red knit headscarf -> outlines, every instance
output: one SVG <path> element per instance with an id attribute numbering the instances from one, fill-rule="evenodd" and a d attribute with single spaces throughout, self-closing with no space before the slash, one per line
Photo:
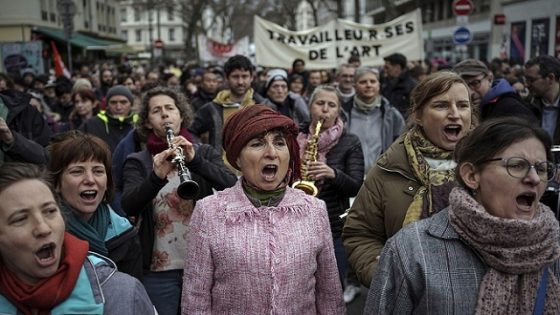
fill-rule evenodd
<path id="1" fill-rule="evenodd" d="M 231 115 L 224 125 L 222 139 L 222 145 L 226 153 L 226 157 L 229 163 L 238 170 L 240 169 L 236 162 L 241 151 L 250 140 L 260 135 L 273 130 L 280 130 L 284 135 L 290 154 L 290 163 L 288 173 L 292 175 L 288 179 L 288 183 L 292 183 L 293 180 L 299 178 L 300 174 L 300 167 L 299 146 L 296 139 L 299 131 L 296 125 L 292 119 L 265 106 L 256 104 L 258 105 L 248 106 L 243 108 Z"/>

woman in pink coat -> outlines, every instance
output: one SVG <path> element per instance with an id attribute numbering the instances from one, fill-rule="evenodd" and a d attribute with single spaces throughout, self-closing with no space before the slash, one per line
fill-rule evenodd
<path id="1" fill-rule="evenodd" d="M 198 201 L 187 232 L 187 253 L 185 264 L 182 303 L 182 314 L 345 314 L 345 308 L 334 253 L 328 217 L 324 202 L 288 186 L 294 178 L 298 178 L 300 165 L 297 141 L 298 128 L 291 119 L 264 106 L 254 105 L 240 110 L 233 114 L 226 123 L 223 130 L 223 144 L 228 162 L 243 174 L 235 186 Z"/>

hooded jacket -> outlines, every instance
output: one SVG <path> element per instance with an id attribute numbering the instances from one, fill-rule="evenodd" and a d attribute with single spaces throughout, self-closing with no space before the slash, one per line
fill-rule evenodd
<path id="1" fill-rule="evenodd" d="M 482 98 L 480 108 L 480 115 L 481 121 L 493 118 L 509 116 L 523 117 L 532 122 L 536 122 L 537 119 L 529 107 L 523 101 L 510 84 L 504 79 L 499 79 L 494 81 L 492 87 L 484 97 Z"/>
<path id="2" fill-rule="evenodd" d="M 110 260 L 102 256 L 96 255 L 90 252 L 83 265 L 73 290 L 69 297 L 64 301 L 51 310 L 50 314 L 117 314 L 121 315 L 150 314 L 155 314 L 154 308 L 143 286 L 137 279 L 117 271 L 115 264 Z M 8 314 L 12 315 L 21 314 L 12 303 L 0 294 L 0 314 Z"/>

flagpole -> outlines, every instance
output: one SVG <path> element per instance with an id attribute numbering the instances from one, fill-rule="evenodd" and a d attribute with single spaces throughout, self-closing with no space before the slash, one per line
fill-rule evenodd
<path id="1" fill-rule="evenodd" d="M 71 38 L 67 37 L 66 44 L 67 44 L 68 64 L 68 69 L 71 75 L 72 73 L 72 51 L 70 39 Z"/>

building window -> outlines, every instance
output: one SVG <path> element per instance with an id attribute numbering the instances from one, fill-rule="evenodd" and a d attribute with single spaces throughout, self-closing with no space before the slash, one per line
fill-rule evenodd
<path id="1" fill-rule="evenodd" d="M 121 22 L 127 22 L 127 12 L 126 8 L 121 8 L 120 11 L 120 18 Z"/>
<path id="2" fill-rule="evenodd" d="M 51 13 L 50 16 L 50 21 L 52 22 L 56 22 L 56 15 L 55 13 Z"/>
<path id="3" fill-rule="evenodd" d="M 40 1 L 41 19 L 44 21 L 48 21 L 47 5 L 46 0 L 42 0 Z"/>
<path id="4" fill-rule="evenodd" d="M 174 13 L 173 8 L 174 7 L 170 6 L 168 7 L 167 8 L 167 17 L 169 21 L 173 21 L 174 19 Z"/>
<path id="5" fill-rule="evenodd" d="M 126 41 L 128 41 L 128 31 L 126 30 L 122 30 L 121 33 L 122 38 Z"/>
<path id="6" fill-rule="evenodd" d="M 141 17 L 140 16 L 140 10 L 138 8 L 134 8 L 134 21 L 140 21 Z"/>
<path id="7" fill-rule="evenodd" d="M 170 28 L 168 31 L 168 37 L 169 41 L 174 42 L 175 40 L 175 30 L 174 28 Z"/>
<path id="8" fill-rule="evenodd" d="M 141 42 L 142 40 L 142 31 L 140 30 L 136 30 L 135 33 L 135 38 L 136 42 Z"/>

